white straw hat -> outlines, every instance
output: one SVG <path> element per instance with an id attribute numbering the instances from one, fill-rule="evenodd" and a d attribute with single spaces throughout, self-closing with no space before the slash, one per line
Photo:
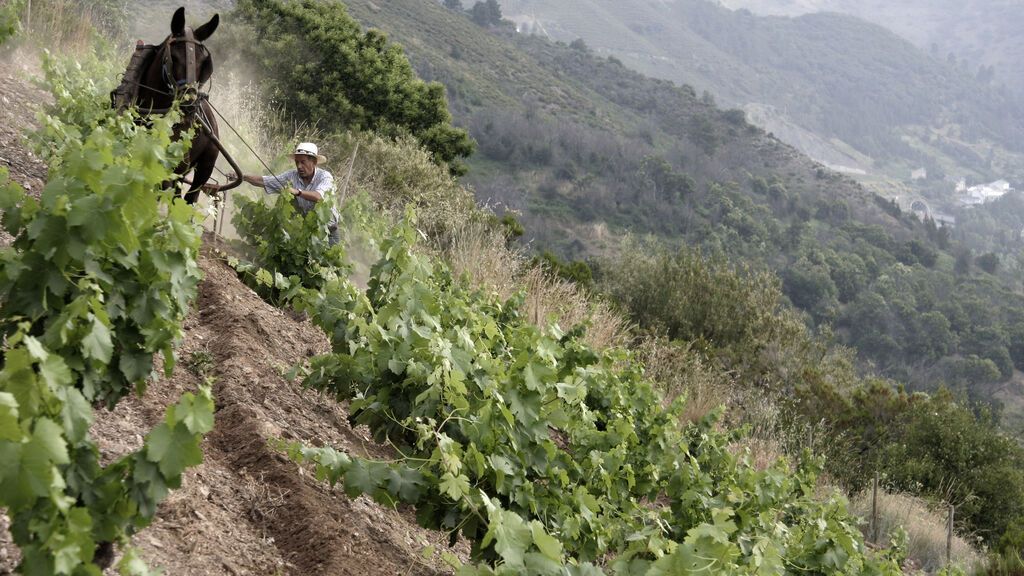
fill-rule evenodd
<path id="1" fill-rule="evenodd" d="M 311 156 L 316 158 L 319 163 L 324 163 L 328 159 L 324 156 L 319 154 L 317 145 L 309 142 L 304 142 L 297 145 L 292 155 L 293 158 L 299 155 Z"/>

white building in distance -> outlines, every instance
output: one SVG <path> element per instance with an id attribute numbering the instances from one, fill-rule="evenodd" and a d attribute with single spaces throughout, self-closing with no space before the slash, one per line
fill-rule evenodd
<path id="1" fill-rule="evenodd" d="M 1014 190 L 1007 181 L 1001 179 L 990 183 L 973 186 L 957 191 L 960 192 L 958 199 L 959 204 L 963 206 L 971 206 L 983 204 L 996 199 Z"/>

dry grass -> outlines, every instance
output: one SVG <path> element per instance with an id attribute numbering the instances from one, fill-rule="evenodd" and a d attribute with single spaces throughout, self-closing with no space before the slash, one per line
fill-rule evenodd
<path id="1" fill-rule="evenodd" d="M 887 547 L 891 544 L 889 536 L 897 527 L 901 527 L 908 532 L 908 559 L 916 568 L 935 573 L 945 565 L 946 551 L 947 523 L 945 510 L 937 510 L 922 499 L 902 493 L 890 493 L 879 489 L 878 498 L 878 546 Z M 975 572 L 983 565 L 984 557 L 968 540 L 956 534 L 953 539 L 951 557 L 953 563 L 969 573 Z M 870 489 L 851 498 L 850 507 L 852 513 L 864 519 L 862 527 L 868 540 L 873 537 L 871 525 L 871 506 L 872 494 Z"/>
<path id="2" fill-rule="evenodd" d="M 638 357 L 644 364 L 646 374 L 664 391 L 667 402 L 685 395 L 684 411 L 682 416 L 683 422 L 698 422 L 720 407 L 725 407 L 725 413 L 719 424 L 724 429 L 746 428 L 747 432 L 743 438 L 731 444 L 730 448 L 734 453 L 745 455 L 752 466 L 762 470 L 785 458 L 787 454 L 798 454 L 812 435 L 803 433 L 789 434 L 787 427 L 783 425 L 779 406 L 769 394 L 742 385 L 736 381 L 733 375 L 723 370 L 687 343 L 669 341 L 664 338 L 648 338 L 637 346 Z"/>
<path id="3" fill-rule="evenodd" d="M 22 35 L 53 52 L 68 54 L 79 54 L 92 49 L 97 30 L 110 26 L 103 22 L 104 14 L 102 10 L 90 4 L 74 0 L 36 0 L 22 3 L 21 20 L 23 28 Z"/>
<path id="4" fill-rule="evenodd" d="M 541 327 L 554 323 L 565 329 L 586 323 L 587 328 L 584 342 L 598 350 L 625 344 L 629 336 L 629 326 L 623 317 L 613 311 L 609 305 L 597 300 L 573 283 L 556 277 L 543 267 L 532 265 L 521 252 L 508 248 L 502 233 L 483 223 L 470 222 L 451 233 L 445 246 L 437 246 L 438 250 L 449 263 L 453 273 L 457 276 L 465 274 L 475 285 L 495 293 L 501 298 L 508 298 L 521 289 L 525 289 L 526 295 L 523 311 L 531 322 Z"/>
<path id="5" fill-rule="evenodd" d="M 710 365 L 700 354 L 693 350 L 690 344 L 675 342 L 670 342 L 663 338 L 647 338 L 637 346 L 638 357 L 644 363 L 646 375 L 658 384 L 665 395 L 666 401 L 671 401 L 681 396 L 685 396 L 685 407 L 683 417 L 684 422 L 697 422 L 719 407 L 732 405 L 734 383 L 726 374 Z"/>
<path id="6" fill-rule="evenodd" d="M 221 141 L 241 168 L 243 173 L 250 174 L 279 173 L 294 167 L 288 155 L 298 141 L 318 141 L 323 135 L 309 125 L 288 123 L 280 110 L 265 103 L 260 97 L 256 83 L 244 74 L 221 68 L 214 75 L 209 88 L 211 103 L 215 108 Z M 219 227 L 221 235 L 228 239 L 238 239 L 239 235 L 230 222 L 237 208 L 234 198 L 240 194 L 250 199 L 263 198 L 265 194 L 246 183 L 225 194 L 221 202 L 205 194 L 200 196 L 200 208 L 207 216 L 203 226 L 212 230 L 217 225 L 219 209 L 226 211 Z M 230 181 L 227 174 L 233 171 L 223 154 L 218 160 L 211 182 L 225 184 Z M 340 165 L 342 161 L 334 161 L 334 165 Z M 330 170 L 332 164 L 324 164 Z"/>

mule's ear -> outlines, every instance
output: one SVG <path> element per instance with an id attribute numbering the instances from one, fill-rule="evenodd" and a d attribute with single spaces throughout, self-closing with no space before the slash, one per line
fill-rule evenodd
<path id="1" fill-rule="evenodd" d="M 175 12 L 172 18 L 171 27 L 171 32 L 173 36 L 179 36 L 184 33 L 185 25 L 185 11 L 184 7 L 179 7 Z"/>
<path id="2" fill-rule="evenodd" d="M 201 26 L 194 31 L 194 34 L 197 41 L 202 42 L 211 36 L 216 29 L 219 23 L 219 14 L 215 14 L 211 19 L 211 20 Z"/>

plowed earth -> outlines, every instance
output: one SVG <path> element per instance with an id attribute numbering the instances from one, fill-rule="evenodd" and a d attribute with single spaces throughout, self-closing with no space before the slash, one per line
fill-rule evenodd
<path id="1" fill-rule="evenodd" d="M 384 508 L 365 497 L 350 499 L 341 490 L 328 487 L 268 444 L 274 438 L 331 446 L 364 456 L 389 458 L 389 450 L 370 441 L 368 431 L 350 426 L 344 406 L 326 396 L 287 380 L 283 374 L 309 356 L 329 350 L 324 334 L 308 322 L 262 302 L 208 247 L 214 241 L 207 236 L 200 264 L 204 274 L 197 301 L 187 321 L 175 372 L 155 379 L 142 397 L 126 397 L 113 411 L 97 410 L 91 432 L 97 440 L 105 463 L 142 446 L 144 435 L 162 420 L 166 408 L 187 391 L 194 390 L 207 378 L 213 378 L 216 405 L 215 427 L 203 443 L 204 463 L 186 472 L 182 484 L 159 508 L 153 524 L 132 538 L 149 565 L 174 575 L 350 575 L 439 574 L 452 572 L 439 559 L 440 551 L 447 550 L 447 535 L 418 528 L 413 510 Z M 0 163 L 10 166 L 12 177 L 37 195 L 45 180 L 46 167 L 25 148 L 22 135 L 31 124 L 37 106 L 47 96 L 31 85 L 24 71 L 5 62 L 0 65 Z M 20 556 L 7 531 L 8 519 L 0 512 L 0 575 L 12 573 Z M 466 546 L 460 542 L 453 552 L 465 558 Z M 10 243 L 11 237 L 0 238 L 0 246 Z"/>

